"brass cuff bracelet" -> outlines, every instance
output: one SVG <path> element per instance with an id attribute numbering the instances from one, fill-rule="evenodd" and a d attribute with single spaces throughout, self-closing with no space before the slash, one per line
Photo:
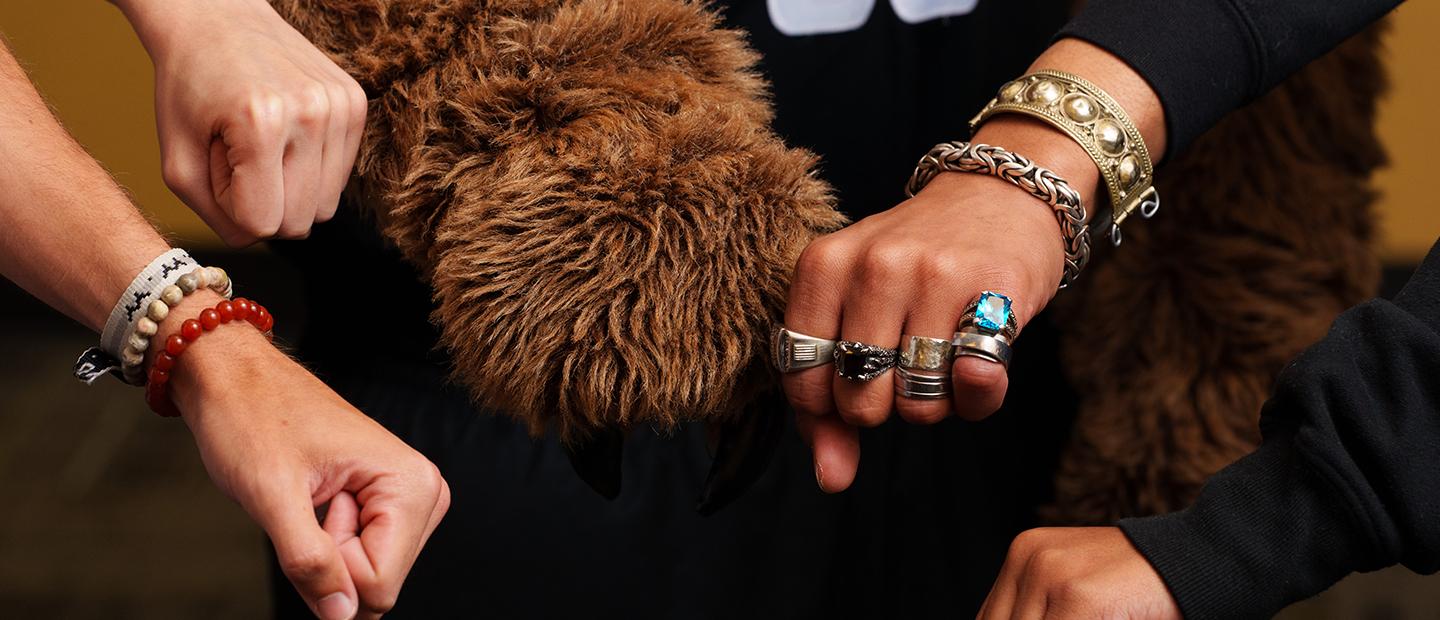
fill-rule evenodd
<path id="1" fill-rule="evenodd" d="M 1107 186 L 1111 208 L 1110 238 L 1114 245 L 1121 243 L 1120 224 L 1137 209 L 1145 219 L 1153 216 L 1159 207 L 1158 193 L 1154 187 L 1153 163 L 1142 137 L 1121 106 L 1102 89 L 1075 75 L 1053 70 L 1041 70 L 1010 82 L 1001 87 L 997 97 L 987 104 L 970 122 L 972 132 L 993 115 L 1007 113 L 1017 113 L 1040 119 L 1069 135 L 1086 151 L 1097 166 Z"/>

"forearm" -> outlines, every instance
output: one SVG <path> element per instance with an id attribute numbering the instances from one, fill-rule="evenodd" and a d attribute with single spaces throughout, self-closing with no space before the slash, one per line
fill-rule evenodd
<path id="1" fill-rule="evenodd" d="M 1440 510 L 1440 474 L 1430 457 L 1440 443 L 1440 391 L 1430 377 L 1440 364 L 1440 251 L 1437 247 L 1394 303 L 1376 300 L 1342 313 L 1329 335 L 1286 368 L 1261 419 L 1266 439 L 1258 451 L 1215 475 L 1191 508 L 1178 513 L 1122 522 L 1122 527 L 1164 577 L 1187 615 L 1198 617 L 1268 616 L 1285 604 L 1315 594 L 1348 573 L 1401 563 L 1426 574 L 1440 568 L 1440 530 L 1433 525 Z"/>
<path id="2" fill-rule="evenodd" d="M 109 312 L 132 278 L 150 261 L 170 247 L 134 207 L 126 194 L 111 178 L 57 122 L 8 49 L 0 45 L 0 230 L 4 230 L 6 241 L 0 249 L 0 272 L 35 296 L 97 332 L 102 329 Z"/>

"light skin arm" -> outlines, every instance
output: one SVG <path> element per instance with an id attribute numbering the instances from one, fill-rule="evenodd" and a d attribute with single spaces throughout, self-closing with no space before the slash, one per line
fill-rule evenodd
<path id="1" fill-rule="evenodd" d="M 242 246 L 264 238 L 304 238 L 313 225 L 332 218 L 351 171 L 364 130 L 367 96 L 356 82 L 283 20 L 265 0 L 112 0 L 130 21 L 156 66 L 156 110 L 164 181 L 230 245 Z"/>
<path id="2" fill-rule="evenodd" d="M 239 503 L 269 533 L 285 573 L 318 615 L 325 618 L 374 617 L 390 609 L 415 557 L 449 506 L 449 491 L 434 465 L 353 407 L 245 324 L 228 324 L 191 345 L 172 372 L 170 392 L 216 485 Z M 103 169 L 61 128 L 6 48 L 0 45 L 0 227 L 7 241 L 0 248 L 0 272 L 48 304 L 98 332 L 126 285 L 151 259 L 170 249 Z M 221 298 L 204 289 L 189 296 L 171 312 L 173 317 L 188 318 Z M 157 342 L 178 330 L 179 319 L 161 321 Z M 314 507 L 330 504 L 325 523 L 316 521 Z"/>
<path id="3" fill-rule="evenodd" d="M 784 325 L 801 333 L 896 347 L 902 334 L 949 338 L 965 306 L 986 289 L 1010 294 L 1020 327 L 1042 310 L 1055 293 L 1062 272 L 1063 252 L 1059 227 L 1048 206 L 1003 180 L 981 174 L 943 173 L 912 199 L 810 244 L 797 263 Z M 1159 576 L 1116 527 L 1036 529 L 1018 536 L 980 616 L 987 619 L 1061 617 L 1178 617 L 1178 609 Z M 858 428 L 880 425 L 894 412 L 911 423 L 931 424 L 953 415 L 977 421 L 993 413 L 1003 401 L 1009 383 L 1002 365 L 964 356 L 953 365 L 954 396 L 944 400 L 912 400 L 895 395 L 891 376 L 860 384 L 836 377 L 832 367 L 825 366 L 783 376 L 785 390 L 797 413 L 797 426 L 813 450 L 818 485 L 827 492 L 843 491 L 854 481 L 860 461 Z M 1116 56 L 1078 39 L 1063 39 L 1034 61 L 1030 70 L 1055 69 L 1082 76 L 1111 94 L 1124 108 L 1142 134 L 1152 155 L 1165 152 L 1165 119 L 1160 100 L 1143 78 Z M 1083 149 L 1062 132 L 1027 116 L 1001 115 L 987 122 L 972 139 L 1022 154 L 1066 179 L 1090 206 L 1102 192 L 1100 173 Z M 1023 338 L 1015 354 L 1024 355 Z M 959 136 L 936 136 L 938 142 Z"/>

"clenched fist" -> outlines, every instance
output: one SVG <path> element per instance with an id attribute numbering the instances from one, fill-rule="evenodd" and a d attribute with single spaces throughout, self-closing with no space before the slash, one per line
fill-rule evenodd
<path id="1" fill-rule="evenodd" d="M 363 132 L 367 100 L 361 86 L 287 23 L 263 0 L 227 0 L 222 2 L 118 0 L 150 53 L 156 69 L 156 109 L 164 178 L 168 186 L 231 246 L 244 246 L 266 237 L 299 238 L 307 236 L 313 224 L 326 221 L 334 214 L 351 170 Z"/>

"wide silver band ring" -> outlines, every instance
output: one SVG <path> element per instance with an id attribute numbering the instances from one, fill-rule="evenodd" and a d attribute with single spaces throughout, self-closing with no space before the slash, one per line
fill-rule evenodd
<path id="1" fill-rule="evenodd" d="M 858 342 L 841 340 L 835 345 L 833 356 L 837 375 L 845 379 L 863 382 L 873 380 L 892 368 L 896 364 L 897 350 Z"/>
<path id="2" fill-rule="evenodd" d="M 937 400 L 949 397 L 952 392 L 952 380 L 947 368 L 946 372 L 926 371 L 914 371 L 898 366 L 895 371 L 895 389 L 897 394 L 903 397 L 919 400 Z"/>
<path id="3" fill-rule="evenodd" d="M 772 340 L 772 360 L 777 369 L 783 373 L 795 372 L 833 362 L 833 355 L 836 341 L 811 336 L 790 330 L 782 326 L 775 330 Z"/>
<path id="4" fill-rule="evenodd" d="M 953 346 L 951 340 L 940 338 L 935 338 L 920 336 L 902 335 L 897 366 L 904 369 L 926 371 L 943 371 L 948 375 L 950 367 L 953 361 Z"/>
<path id="5" fill-rule="evenodd" d="M 954 342 L 957 356 L 973 356 L 999 363 L 1008 368 L 1012 355 L 1012 347 L 997 336 L 970 331 L 959 331 L 954 334 Z"/>

